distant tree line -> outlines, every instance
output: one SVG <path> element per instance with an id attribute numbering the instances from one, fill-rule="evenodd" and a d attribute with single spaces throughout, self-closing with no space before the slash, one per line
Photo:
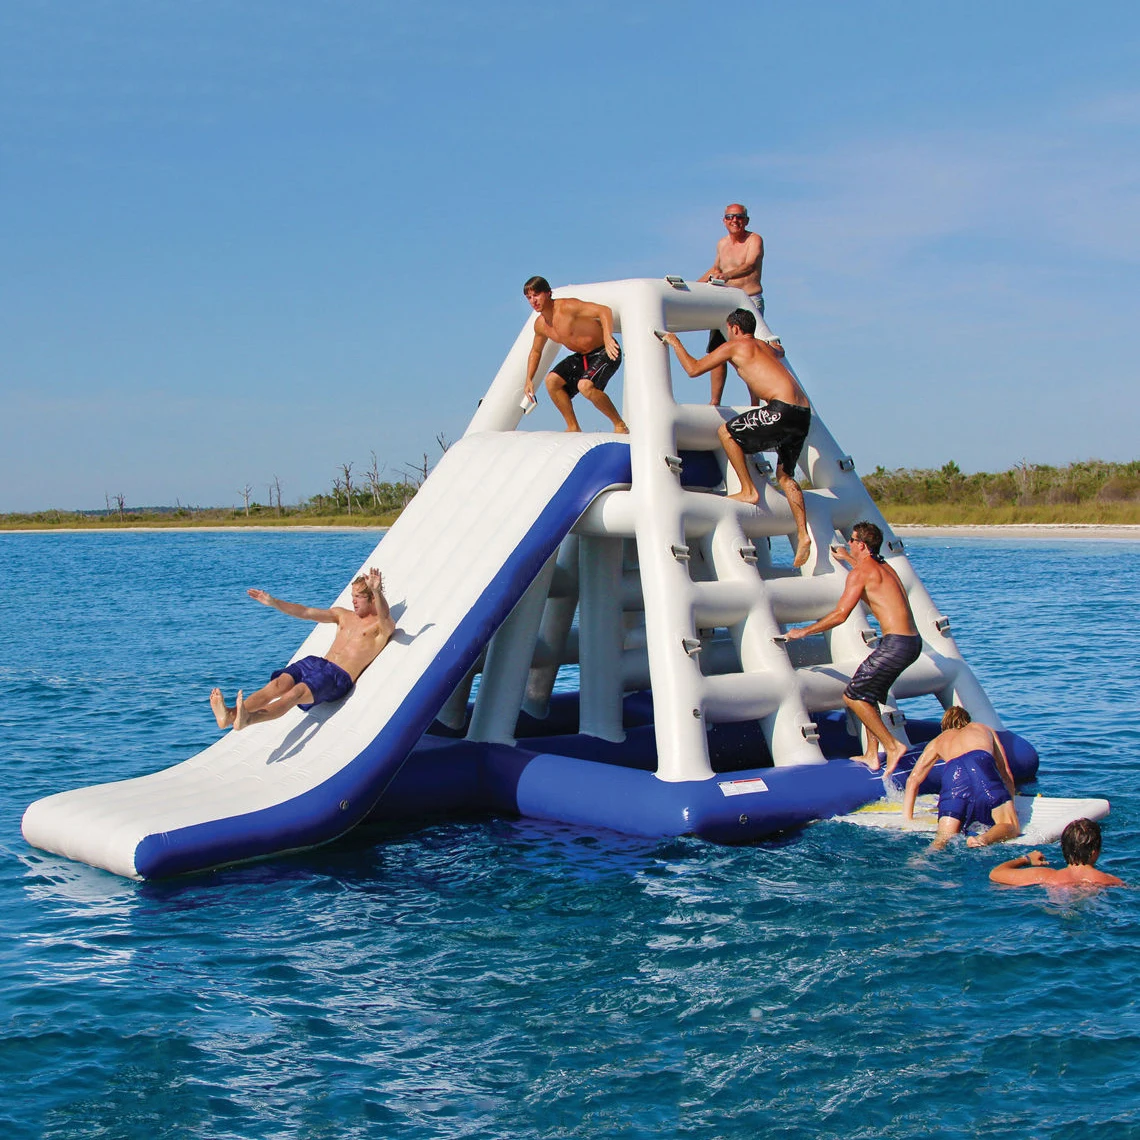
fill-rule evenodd
<path id="1" fill-rule="evenodd" d="M 1140 523 L 1140 460 L 1120 464 L 1094 460 L 1059 467 L 1020 462 L 1004 472 L 965 474 L 953 460 L 936 469 L 887 469 L 879 466 L 862 481 L 890 521 L 940 524 L 1034 522 Z M 256 501 L 252 483 L 237 491 L 241 501 L 231 507 L 170 506 L 129 507 L 122 494 L 106 495 L 106 510 L 80 512 L 55 509 L 26 513 L 0 514 L 0 527 L 21 527 L 209 525 L 234 524 L 361 522 L 373 525 L 389 525 L 412 499 L 433 468 L 428 454 L 389 473 L 372 451 L 370 465 L 359 471 L 354 463 L 338 463 L 330 488 L 295 505 L 285 505 L 281 480 L 276 474 L 265 484 L 267 504 Z M 442 454 L 450 442 L 442 434 L 436 438 Z"/>
<path id="2" fill-rule="evenodd" d="M 1093 460 L 1057 467 L 1020 462 L 1004 472 L 965 474 L 952 459 L 938 469 L 886 469 L 880 466 L 863 478 L 864 485 L 880 507 L 954 504 L 965 507 L 988 508 L 1053 506 L 1067 504 L 1123 504 L 1140 502 L 1140 461 L 1115 463 Z"/>

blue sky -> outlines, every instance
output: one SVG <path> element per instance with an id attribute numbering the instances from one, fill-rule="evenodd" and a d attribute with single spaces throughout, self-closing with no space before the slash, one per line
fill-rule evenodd
<path id="1" fill-rule="evenodd" d="M 117 492 L 130 504 L 228 504 L 279 475 L 287 503 L 328 488 L 340 462 L 367 463 L 373 450 L 391 474 L 460 433 L 527 315 L 520 282 L 540 272 L 557 284 L 672 273 L 695 277 L 710 264 L 724 204 L 743 200 L 765 240 L 768 316 L 827 423 L 861 468 L 958 464 L 968 470 L 1139 456 L 1136 334 L 1140 271 L 1140 6 L 1118 2 L 753 2 L 722 8 L 665 0 L 542 6 L 505 2 L 310 0 L 8 0 L 0 12 L 0 510 L 100 507 Z M 546 405 L 533 426 L 556 426 Z"/>

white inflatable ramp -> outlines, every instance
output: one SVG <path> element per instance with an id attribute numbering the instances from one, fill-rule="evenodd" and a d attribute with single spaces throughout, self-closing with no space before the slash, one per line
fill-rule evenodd
<path id="1" fill-rule="evenodd" d="M 1074 820 L 1081 818 L 1098 820 L 1108 815 L 1110 807 L 1109 801 L 1098 798 L 1073 798 L 1016 796 L 1014 802 L 1023 831 L 1019 837 L 1006 842 L 1014 845 L 1035 846 L 1057 842 L 1066 826 Z M 937 828 L 937 794 L 917 796 L 913 820 L 903 820 L 901 801 L 881 800 L 864 806 L 851 813 L 835 817 L 839 821 L 870 828 L 933 834 Z"/>
<path id="2" fill-rule="evenodd" d="M 317 845 L 345 833 L 366 816 L 450 694 L 462 683 L 492 636 L 536 580 L 552 573 L 559 544 L 594 498 L 604 489 L 630 484 L 630 449 L 625 437 L 591 434 L 478 432 L 454 444 L 361 569 L 378 565 L 399 631 L 344 700 L 226 734 L 200 754 L 172 768 L 138 778 L 68 791 L 36 801 L 24 813 L 22 831 L 29 844 L 132 878 L 165 877 Z M 327 652 L 336 630 L 322 624 L 306 639 L 292 659 Z M 350 583 L 335 604 L 350 606 Z M 283 663 L 264 662 L 264 676 Z"/>

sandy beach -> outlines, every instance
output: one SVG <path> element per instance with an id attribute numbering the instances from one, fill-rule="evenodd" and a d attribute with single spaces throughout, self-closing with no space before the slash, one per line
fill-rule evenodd
<path id="1" fill-rule="evenodd" d="M 988 539 L 999 538 L 1104 540 L 1123 540 L 1140 541 L 1140 525 L 1056 524 L 964 525 L 930 526 L 901 524 L 891 527 L 901 537 L 983 538 Z"/>

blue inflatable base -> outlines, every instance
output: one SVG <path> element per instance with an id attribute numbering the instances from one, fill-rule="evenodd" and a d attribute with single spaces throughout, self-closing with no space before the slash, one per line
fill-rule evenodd
<path id="1" fill-rule="evenodd" d="M 626 701 L 627 738 L 621 745 L 564 731 L 577 718 L 574 694 L 557 702 L 547 720 L 539 722 L 520 716 L 517 746 L 476 743 L 455 737 L 437 725 L 434 734 L 425 735 L 365 822 L 371 824 L 491 815 L 528 817 L 649 837 L 693 835 L 722 844 L 748 843 L 849 811 L 883 797 L 882 777 L 848 758 L 859 746 L 847 733 L 844 713 L 817 716 L 826 764 L 773 768 L 758 724 L 719 725 L 709 731 L 710 757 L 716 774 L 707 780 L 670 783 L 658 779 L 649 694 L 635 694 Z M 1033 745 L 1011 732 L 1000 733 L 1018 786 L 1035 779 L 1039 760 Z M 908 734 L 915 743 L 892 777 L 900 788 L 926 742 L 940 731 L 936 722 L 907 721 Z M 938 763 L 922 786 L 923 793 L 939 791 L 942 765 Z"/>

